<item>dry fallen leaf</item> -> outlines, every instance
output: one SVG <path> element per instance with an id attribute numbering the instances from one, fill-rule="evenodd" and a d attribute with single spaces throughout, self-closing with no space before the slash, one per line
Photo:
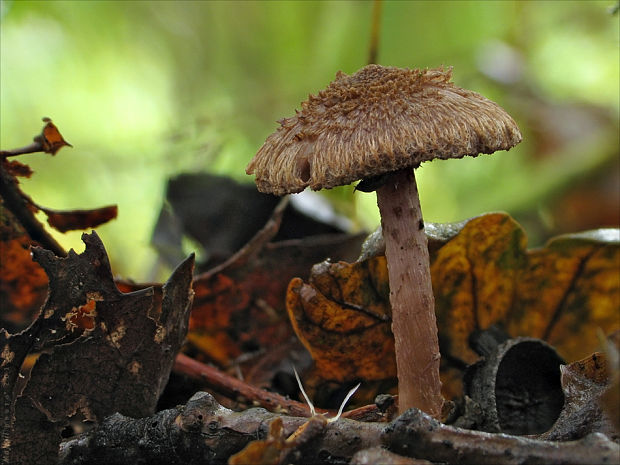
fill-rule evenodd
<path id="1" fill-rule="evenodd" d="M 44 271 L 39 264 L 33 261 L 29 247 L 34 244 L 23 230 L 13 219 L 12 215 L 0 204 L 0 299 L 2 310 L 0 314 L 0 326 L 10 331 L 15 332 L 27 327 L 37 314 L 46 297 L 48 288 L 48 278 Z"/>
<path id="2" fill-rule="evenodd" d="M 290 280 L 295 276 L 305 272 L 315 263 L 327 254 L 341 257 L 354 256 L 361 243 L 361 236 L 334 235 L 277 242 L 259 241 L 251 242 L 249 247 L 234 256 L 223 265 L 196 277 L 194 288 L 196 294 L 190 322 L 190 331 L 188 338 L 192 346 L 198 350 L 201 356 L 223 367 L 228 367 L 243 353 L 255 353 L 276 348 L 288 341 L 293 334 L 284 307 L 286 288 Z M 268 224 L 267 229 L 272 228 L 272 235 L 278 230 Z"/>
<path id="3" fill-rule="evenodd" d="M 179 266 L 157 296 L 152 288 L 127 294 L 121 293 L 115 285 L 106 252 L 98 236 L 94 233 L 81 236 L 87 247 L 80 256 L 71 250 L 66 258 L 58 258 L 50 251 L 40 248 L 34 249 L 35 260 L 44 268 L 50 280 L 48 298 L 38 318 L 25 331 L 12 335 L 0 328 L 0 347 L 3 355 L 0 370 L 2 382 L 2 426 L 4 431 L 3 458 L 12 463 L 53 463 L 60 440 L 60 430 L 67 426 L 69 418 L 79 413 L 87 420 L 97 421 L 117 411 L 136 418 L 154 413 L 158 398 L 166 384 L 176 354 L 186 335 L 192 295 L 193 255 Z M 27 378 L 25 387 L 21 390 L 20 372 L 27 356 L 40 354 Z"/>
<path id="4" fill-rule="evenodd" d="M 387 270 L 384 257 L 377 257 L 352 266 L 343 262 L 336 263 L 324 262 L 312 268 L 309 285 L 298 278 L 293 279 L 288 288 L 286 304 L 293 327 L 312 356 L 316 371 L 322 378 L 338 382 L 352 381 L 356 379 L 377 380 L 395 377 L 396 373 L 394 355 L 394 343 L 390 328 L 391 309 L 385 298 L 387 291 Z"/>
<path id="5" fill-rule="evenodd" d="M 46 214 L 48 223 L 50 226 L 63 233 L 72 230 L 82 230 L 96 227 L 109 221 L 117 217 L 118 209 L 116 205 L 111 205 L 95 209 L 59 211 L 38 206 L 38 208 Z"/>

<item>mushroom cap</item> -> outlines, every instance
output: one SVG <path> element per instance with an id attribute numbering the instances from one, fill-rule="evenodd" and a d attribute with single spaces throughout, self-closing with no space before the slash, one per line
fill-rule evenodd
<path id="1" fill-rule="evenodd" d="M 268 137 L 246 169 L 246 174 L 256 174 L 256 183 L 259 191 L 278 195 L 299 192 L 309 186 L 314 190 L 348 184 L 354 181 L 409 167 L 417 167 L 421 162 L 436 159 L 458 158 L 509 149 L 521 141 L 522 136 L 514 120 L 497 104 L 474 92 L 460 88 L 450 82 L 451 69 L 405 69 L 375 65 L 369 65 L 350 75 L 338 72 L 334 81 L 316 95 L 310 95 L 293 117 L 280 120 L 280 127 Z"/>

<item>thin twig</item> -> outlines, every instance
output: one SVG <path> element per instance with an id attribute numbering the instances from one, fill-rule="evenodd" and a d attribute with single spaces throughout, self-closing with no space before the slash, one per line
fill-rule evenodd
<path id="1" fill-rule="evenodd" d="M 376 64 L 377 62 L 379 44 L 380 28 L 381 18 L 382 0 L 374 0 L 373 4 L 372 15 L 372 25 L 370 42 L 369 47 L 368 64 Z"/>
<path id="2" fill-rule="evenodd" d="M 0 150 L 0 156 L 5 157 L 15 156 L 25 154 L 40 152 L 44 150 L 41 142 L 35 141 L 28 145 L 27 146 L 10 150 Z"/>
<path id="3" fill-rule="evenodd" d="M 311 417 L 312 413 L 306 404 L 289 399 L 281 395 L 255 387 L 227 374 L 212 366 L 201 363 L 183 354 L 178 354 L 173 367 L 174 372 L 186 375 L 193 379 L 203 382 L 204 386 L 235 400 L 242 397 L 252 404 L 256 404 L 271 411 L 286 413 L 292 416 Z M 357 419 L 363 419 L 367 421 L 383 421 L 384 417 L 375 404 L 348 411 L 342 414 L 342 418 Z M 321 414 L 326 413 L 332 416 L 338 412 L 316 408 L 316 413 Z"/>

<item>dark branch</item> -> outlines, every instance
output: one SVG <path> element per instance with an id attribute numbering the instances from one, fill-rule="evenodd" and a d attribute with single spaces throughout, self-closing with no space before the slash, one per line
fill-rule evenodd
<path id="1" fill-rule="evenodd" d="M 619 446 L 601 434 L 594 434 L 579 440 L 560 443 L 507 435 L 478 432 L 443 425 L 417 409 L 411 409 L 388 425 L 383 423 L 361 422 L 345 419 L 327 423 L 323 429 L 286 455 L 286 463 L 301 464 L 321 464 L 348 463 L 356 452 L 373 447 L 382 447 L 402 455 L 449 464 L 460 465 L 475 464 L 479 465 L 554 464 L 575 465 L 615 463 L 620 452 Z M 207 463 L 215 465 L 226 465 L 230 456 L 240 451 L 254 440 L 267 438 L 270 421 L 281 417 L 284 436 L 289 436 L 307 422 L 306 418 L 279 415 L 260 408 L 234 412 L 219 405 L 210 394 L 202 392 L 193 396 L 185 406 L 160 412 L 150 417 L 135 420 L 118 414 L 109 417 L 92 430 L 60 444 L 60 465 L 148 463 L 156 465 L 163 464 Z"/>

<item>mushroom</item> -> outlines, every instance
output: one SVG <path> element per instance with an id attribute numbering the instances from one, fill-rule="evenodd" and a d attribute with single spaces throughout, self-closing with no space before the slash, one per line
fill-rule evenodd
<path id="1" fill-rule="evenodd" d="M 435 417 L 440 417 L 443 401 L 439 371 L 440 356 L 427 244 L 414 173 L 421 162 L 436 159 L 458 158 L 509 149 L 521 141 L 521 134 L 514 120 L 498 105 L 474 92 L 460 88 L 450 82 L 451 69 L 405 69 L 369 64 L 350 76 L 338 71 L 334 81 L 316 96 L 310 95 L 293 117 L 280 120 L 280 127 L 268 137 L 246 169 L 247 174 L 253 174 L 259 191 L 279 195 L 299 192 L 308 187 L 315 190 L 349 184 L 357 180 L 364 180 L 365 190 L 376 189 L 386 249 L 398 379 L 399 413 L 413 406 Z"/>

